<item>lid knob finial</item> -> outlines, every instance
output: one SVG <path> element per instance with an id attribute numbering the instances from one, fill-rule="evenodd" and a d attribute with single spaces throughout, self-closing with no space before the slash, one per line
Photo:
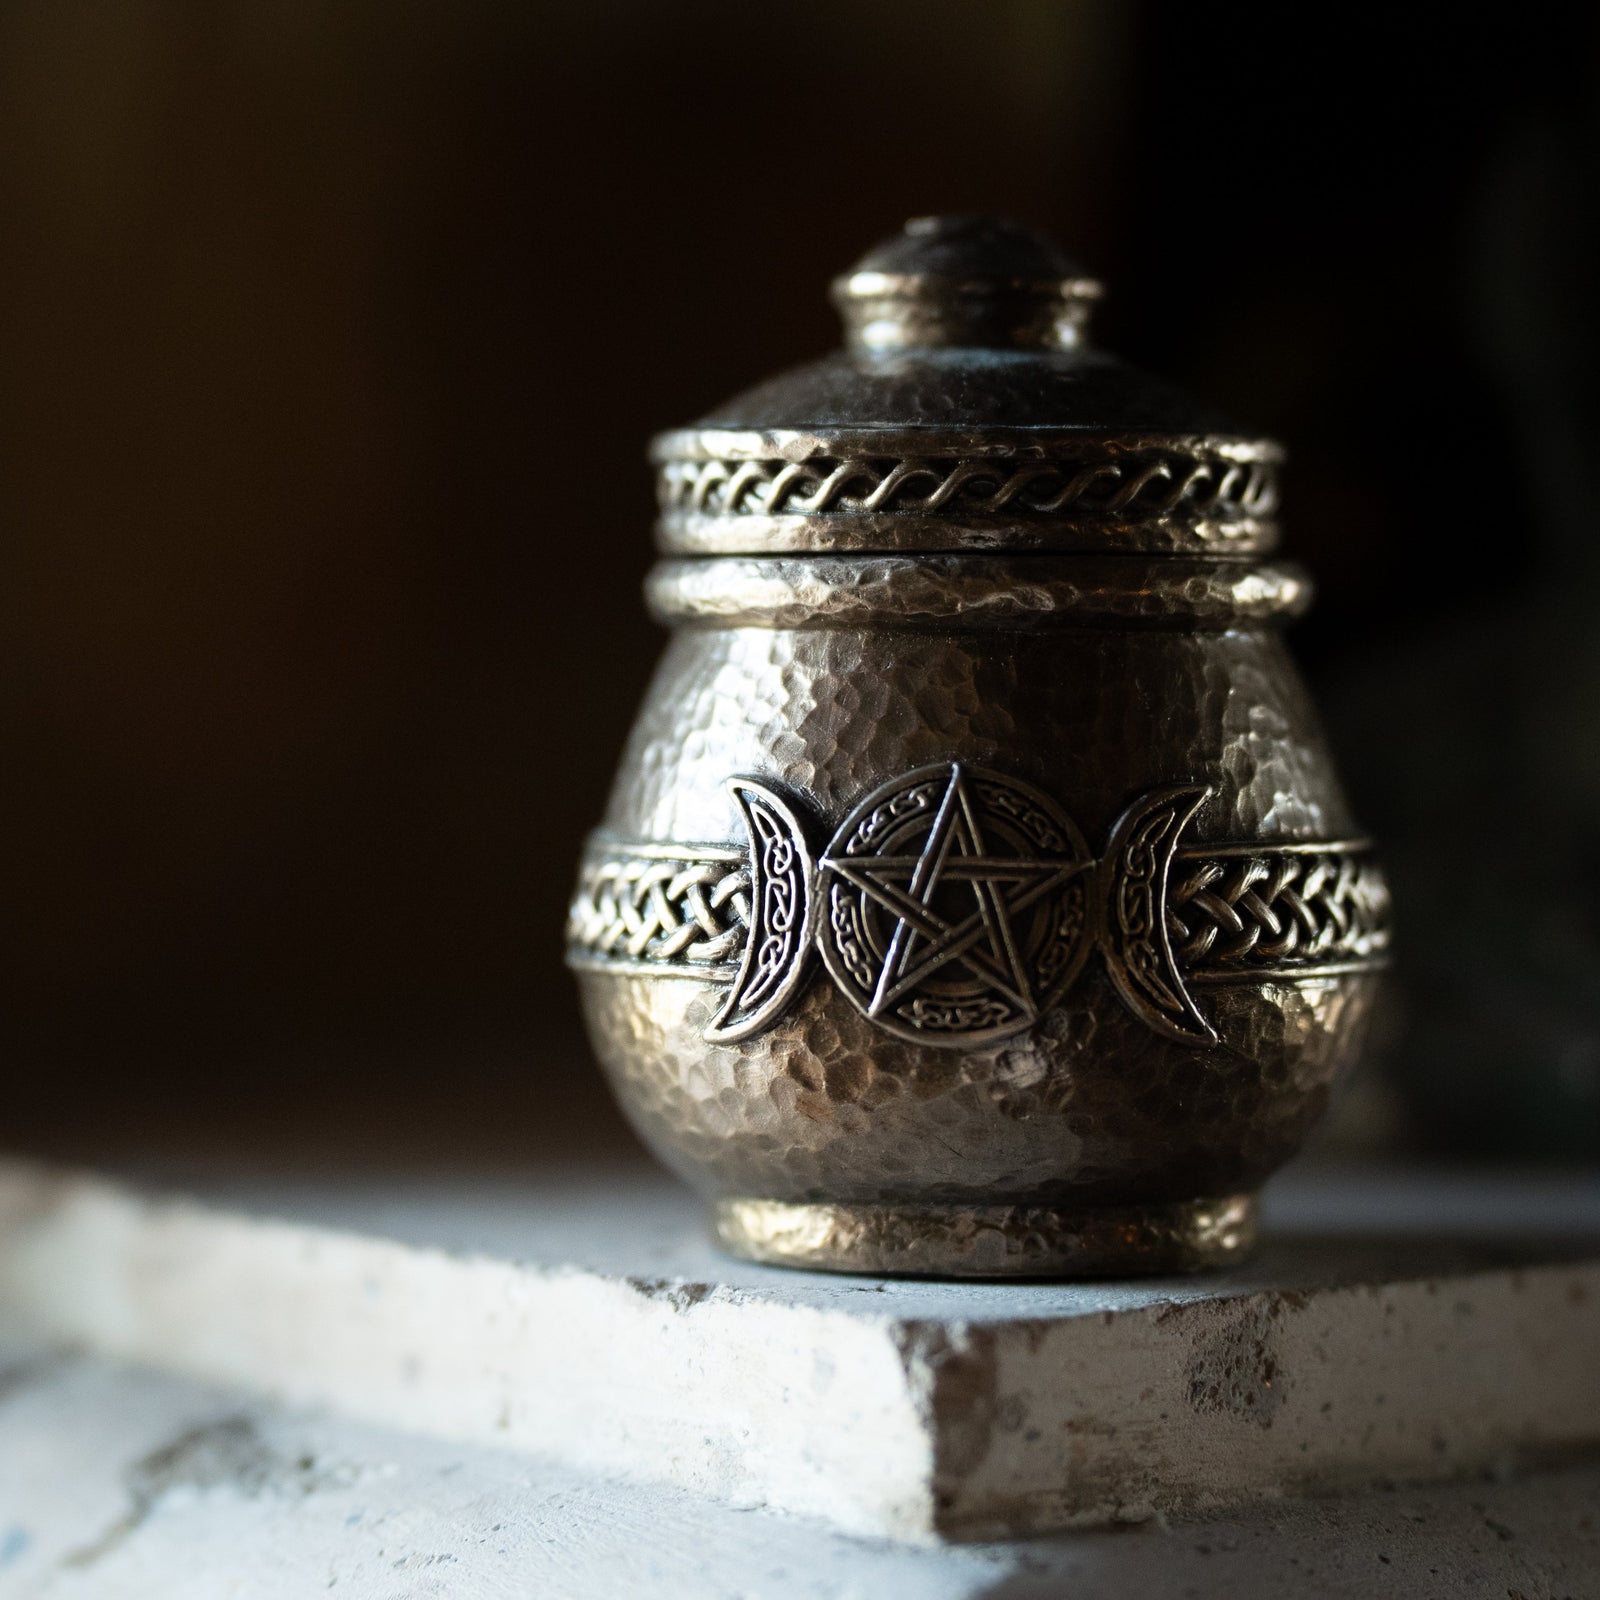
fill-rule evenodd
<path id="1" fill-rule="evenodd" d="M 832 296 L 843 317 L 848 345 L 867 354 L 922 348 L 1068 349 L 1081 343 L 1090 304 L 1102 293 L 1101 286 L 1046 238 L 1015 223 L 981 214 L 913 218 L 899 235 L 874 248 L 833 284 Z"/>

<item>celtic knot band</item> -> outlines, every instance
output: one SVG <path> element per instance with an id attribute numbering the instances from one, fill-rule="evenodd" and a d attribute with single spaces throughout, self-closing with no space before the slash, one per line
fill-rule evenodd
<path id="1" fill-rule="evenodd" d="M 1387 887 L 1371 852 L 1363 848 L 1304 846 L 1287 849 L 1180 855 L 1168 890 L 1167 925 L 1175 957 L 1192 981 L 1213 981 L 1265 972 L 1325 971 L 1369 962 L 1387 951 L 1390 908 Z"/>
<path id="2" fill-rule="evenodd" d="M 583 957 L 613 967 L 634 964 L 642 970 L 686 969 L 694 975 L 725 980 L 734 977 L 745 942 L 749 919 L 750 875 L 742 852 L 709 848 L 701 851 L 608 844 L 602 835 L 593 840 L 581 866 L 578 885 L 569 908 L 567 939 L 573 958 Z"/>
<path id="3" fill-rule="evenodd" d="M 906 773 L 867 795 L 836 828 L 826 849 L 813 859 L 804 822 L 788 800 L 757 779 L 734 779 L 727 785 L 746 833 L 746 848 L 640 845 L 597 834 L 585 858 L 568 921 L 568 964 L 587 970 L 692 978 L 729 985 L 705 1037 L 716 1043 L 748 1037 L 774 1022 L 803 987 L 814 951 L 849 1002 L 885 1031 L 920 1044 L 969 1048 L 1026 1029 L 1062 1000 L 1095 955 L 1124 1003 L 1155 1031 L 1185 1044 L 1215 1044 L 1218 1036 L 1190 992 L 1191 984 L 1299 982 L 1382 968 L 1390 941 L 1388 891 L 1369 846 L 1360 841 L 1186 846 L 1182 836 L 1211 793 L 1200 784 L 1155 791 L 1127 806 L 1096 857 L 1075 824 L 1047 795 L 1009 776 L 948 761 Z"/>

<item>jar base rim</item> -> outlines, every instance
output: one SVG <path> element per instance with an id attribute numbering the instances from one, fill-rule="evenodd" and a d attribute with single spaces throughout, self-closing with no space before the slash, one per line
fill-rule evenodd
<path id="1" fill-rule="evenodd" d="M 1248 1256 L 1256 1241 L 1258 1201 L 1254 1193 L 1122 1206 L 1067 1207 L 1002 1205 L 859 1203 L 798 1203 L 734 1197 L 715 1202 L 712 1221 L 717 1242 L 730 1254 L 756 1262 L 799 1269 L 890 1276 L 996 1279 L 1089 1279 L 1182 1273 L 1239 1262 Z"/>

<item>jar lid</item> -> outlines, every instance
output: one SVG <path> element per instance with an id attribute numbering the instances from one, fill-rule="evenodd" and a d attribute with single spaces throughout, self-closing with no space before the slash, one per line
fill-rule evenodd
<path id="1" fill-rule="evenodd" d="M 1087 342 L 1089 312 L 1102 287 L 1046 239 L 1012 223 L 979 215 L 914 219 L 832 285 L 845 327 L 845 348 L 746 390 L 691 427 L 662 434 L 652 444 L 661 509 L 657 542 L 670 554 L 1023 550 L 1258 555 L 1275 548 L 1277 444 L 1239 434 L 1216 414 Z"/>

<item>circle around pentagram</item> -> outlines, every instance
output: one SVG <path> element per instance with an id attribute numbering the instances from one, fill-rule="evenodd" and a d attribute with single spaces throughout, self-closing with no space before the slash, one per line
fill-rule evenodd
<path id="1" fill-rule="evenodd" d="M 889 1033 L 923 1045 L 968 1048 L 1024 1030 L 1057 1001 L 1076 977 L 1089 951 L 1090 855 L 1079 829 L 1046 794 L 1019 780 L 959 762 L 917 768 L 877 788 L 856 806 L 838 829 L 819 862 L 820 913 L 817 940 L 826 966 L 852 1005 Z"/>

